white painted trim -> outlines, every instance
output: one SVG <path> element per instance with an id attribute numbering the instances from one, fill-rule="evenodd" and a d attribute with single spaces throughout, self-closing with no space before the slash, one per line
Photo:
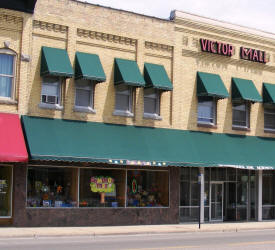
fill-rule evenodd
<path id="1" fill-rule="evenodd" d="M 275 34 L 273 33 L 267 32 L 253 28 L 248 27 L 230 23 L 231 22 L 222 21 L 214 19 L 209 18 L 202 16 L 182 11 L 175 10 L 171 12 L 170 17 L 171 20 L 174 20 L 178 18 L 183 19 L 188 19 L 195 22 L 203 23 L 214 26 L 218 26 L 224 29 L 228 29 L 233 30 L 240 32 L 258 36 L 273 39 L 275 39 Z"/>

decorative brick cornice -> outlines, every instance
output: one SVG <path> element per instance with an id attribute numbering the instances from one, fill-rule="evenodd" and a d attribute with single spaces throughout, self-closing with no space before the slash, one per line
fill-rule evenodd
<path id="1" fill-rule="evenodd" d="M 63 33 L 66 33 L 68 31 L 68 27 L 63 25 L 55 24 L 42 21 L 34 20 L 33 23 L 33 28 L 35 29 L 39 29 L 51 31 Z"/>
<path id="2" fill-rule="evenodd" d="M 6 14 L 0 14 L 0 22 L 4 22 L 16 24 L 19 24 L 23 22 L 23 19 L 20 17 L 13 16 Z"/>
<path id="3" fill-rule="evenodd" d="M 145 48 L 152 49 L 154 49 L 162 51 L 171 52 L 173 51 L 173 47 L 172 46 L 156 43 L 146 41 L 145 44 Z"/>
<path id="4" fill-rule="evenodd" d="M 121 36 L 99 32 L 81 29 L 77 29 L 77 34 L 79 37 L 83 37 L 98 40 L 105 41 L 122 44 L 127 45 L 134 46 L 137 44 L 137 40 L 135 39 L 130 38 Z"/>

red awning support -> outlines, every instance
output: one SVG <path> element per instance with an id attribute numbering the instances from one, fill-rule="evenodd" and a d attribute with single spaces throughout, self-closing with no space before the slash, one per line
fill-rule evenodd
<path id="1" fill-rule="evenodd" d="M 28 155 L 23 134 L 19 116 L 16 114 L 0 113 L 0 162 L 28 162 Z"/>

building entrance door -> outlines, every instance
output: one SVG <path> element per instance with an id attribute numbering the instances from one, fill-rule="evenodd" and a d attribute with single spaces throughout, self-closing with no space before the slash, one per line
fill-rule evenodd
<path id="1" fill-rule="evenodd" d="M 223 182 L 211 182 L 210 189 L 210 206 L 209 217 L 210 221 L 223 221 Z"/>

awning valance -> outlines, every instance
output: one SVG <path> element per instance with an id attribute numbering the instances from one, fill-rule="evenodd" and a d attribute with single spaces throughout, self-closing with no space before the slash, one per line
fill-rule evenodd
<path id="1" fill-rule="evenodd" d="M 69 78 L 73 76 L 73 69 L 70 62 L 67 52 L 65 49 L 61 49 L 48 47 L 43 46 L 41 51 L 41 71 L 40 75 L 43 76 L 56 76 L 65 77 Z"/>
<path id="2" fill-rule="evenodd" d="M 23 116 L 22 119 L 24 126 L 26 138 L 29 148 L 30 156 L 32 160 L 45 160 L 81 162 L 94 162 L 111 164 L 132 165 L 159 166 L 177 166 L 212 167 L 230 167 L 252 169 L 271 169 L 275 168 L 274 154 L 275 142 L 275 138 L 265 138 L 252 136 L 212 133 L 208 133 L 169 129 L 129 126 L 89 122 Z M 259 148 L 261 148 L 261 152 L 259 155 Z"/>
<path id="3" fill-rule="evenodd" d="M 83 79 L 92 80 L 98 82 L 102 82 L 106 81 L 106 76 L 103 69 L 99 56 L 95 54 L 91 54 L 79 52 L 76 52 L 75 59 L 75 79 Z"/>
<path id="4" fill-rule="evenodd" d="M 263 83 L 263 102 L 269 104 L 275 104 L 275 84 L 265 83 Z"/>
<path id="5" fill-rule="evenodd" d="M 15 114 L 0 113 L 0 162 L 27 162 L 28 160 L 28 154 L 26 149 L 25 142 L 20 121 L 19 116 Z"/>
<path id="6" fill-rule="evenodd" d="M 123 59 L 115 58 L 114 78 L 114 84 L 118 85 L 119 84 L 124 84 L 136 87 L 145 87 L 145 82 L 143 76 L 142 76 L 137 64 L 136 61 Z"/>
<path id="7" fill-rule="evenodd" d="M 171 91 L 173 88 L 173 86 L 169 78 L 163 65 L 153 64 L 149 63 L 145 63 L 144 66 L 144 78 L 146 83 L 146 87 L 150 87 L 158 89 L 165 91 Z"/>
<path id="8" fill-rule="evenodd" d="M 219 98 L 228 98 L 229 94 L 220 76 L 216 74 L 207 73 L 203 72 L 197 72 L 197 96 L 207 96 Z"/>
<path id="9" fill-rule="evenodd" d="M 262 99 L 253 82 L 253 81 L 245 79 L 237 78 L 232 78 L 232 100 L 242 100 L 254 102 L 262 102 Z"/>

